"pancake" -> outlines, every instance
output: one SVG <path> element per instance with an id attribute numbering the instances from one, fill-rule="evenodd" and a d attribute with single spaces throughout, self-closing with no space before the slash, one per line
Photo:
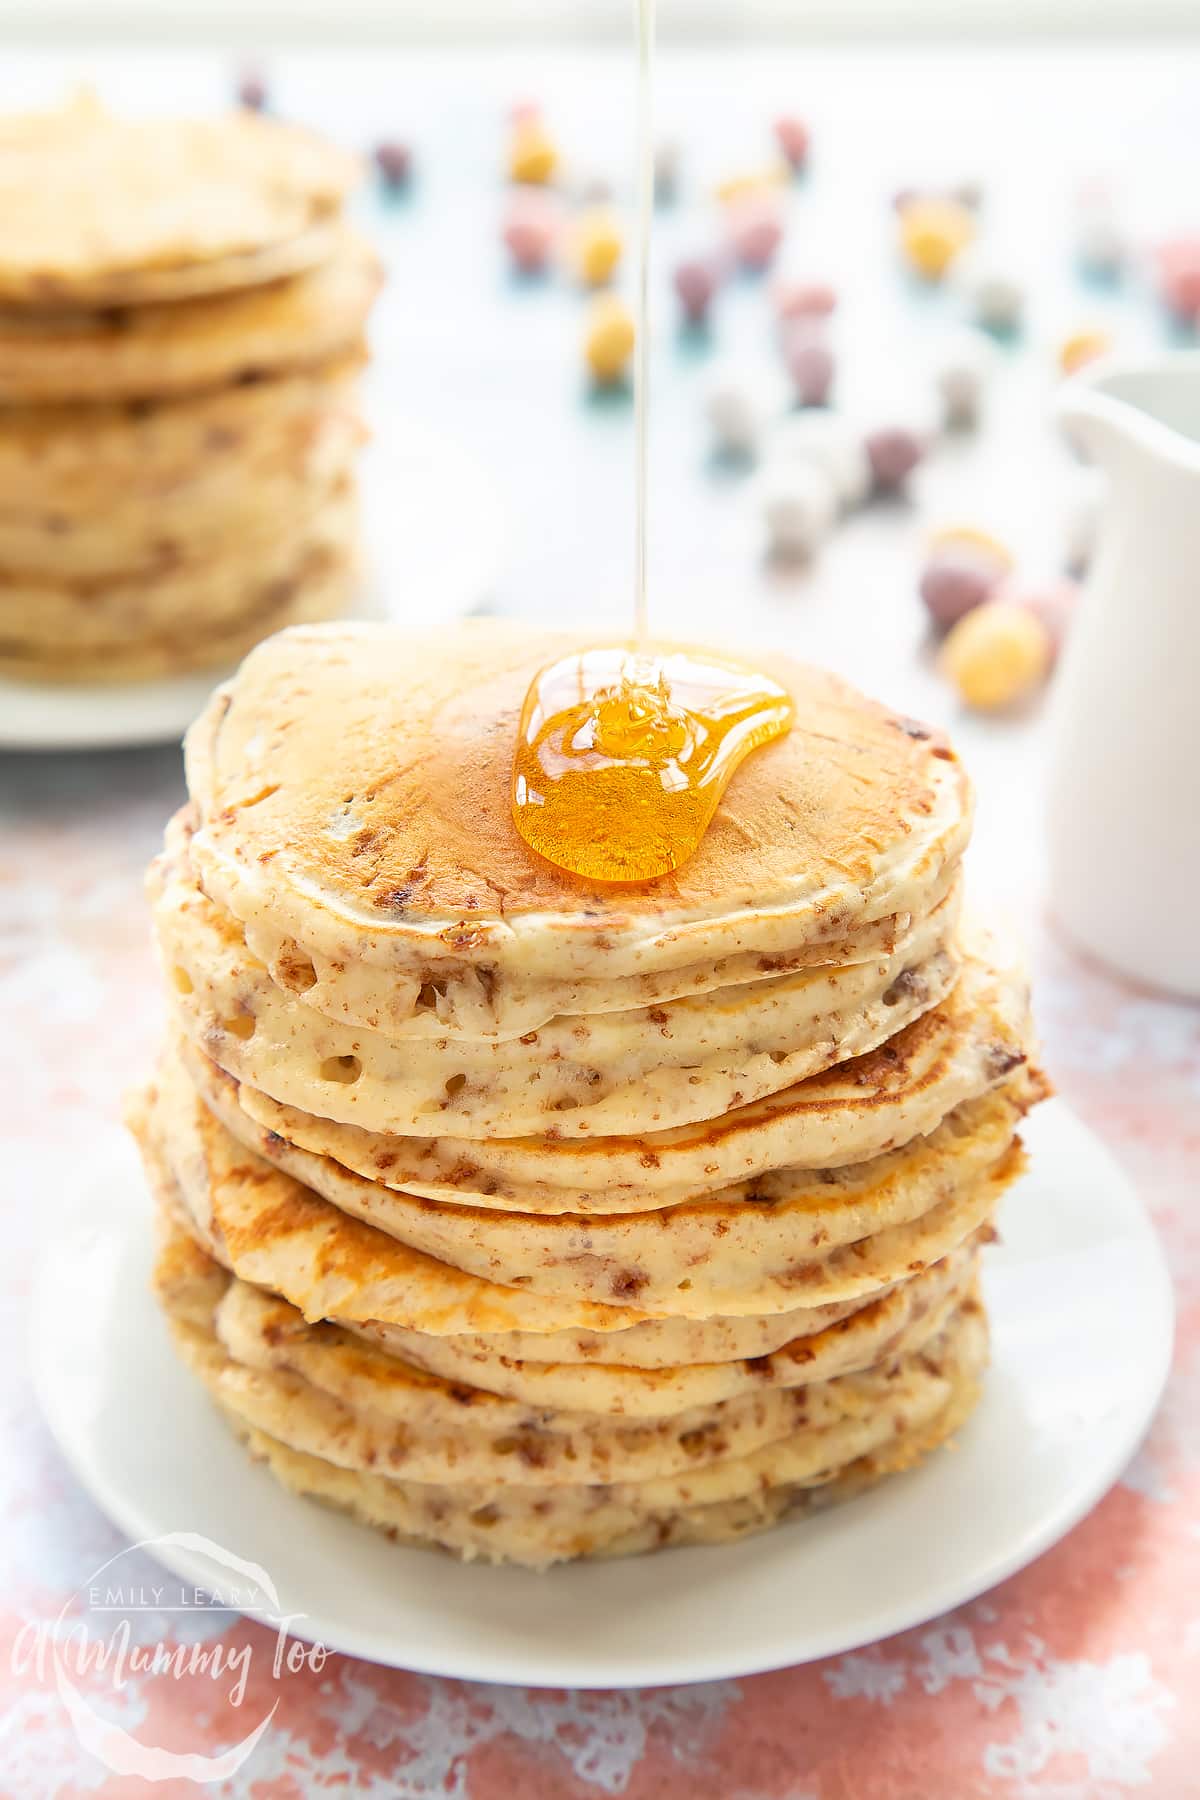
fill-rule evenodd
<path id="1" fill-rule="evenodd" d="M 533 673 L 582 640 L 494 621 L 473 621 L 433 636 L 367 626 L 300 632 L 259 648 L 188 734 L 188 781 L 199 819 L 191 853 L 201 885 L 214 902 L 241 922 L 254 955 L 271 966 L 285 957 L 323 982 L 333 1011 L 340 963 L 357 970 L 358 1005 L 368 970 L 382 991 L 406 979 L 414 1012 L 425 989 L 452 1023 L 462 982 L 489 990 L 496 1027 L 505 1030 L 505 980 L 629 979 L 738 955 L 787 956 L 803 945 L 849 939 L 880 921 L 922 917 L 956 865 L 970 828 L 966 779 L 943 737 L 868 701 L 831 675 L 776 657 L 772 670 L 795 696 L 796 725 L 737 770 L 699 850 L 680 869 L 654 882 L 604 888 L 570 876 L 538 858 L 517 835 L 508 807 L 511 758 L 518 711 Z"/>
<path id="2" fill-rule="evenodd" d="M 514 1136 L 553 1127 L 564 1136 L 661 1130 L 717 1116 L 873 1048 L 948 995 L 959 967 L 953 944 L 957 909 L 951 898 L 904 936 L 891 955 L 841 968 L 816 968 L 626 1013 L 564 1016 L 517 1040 L 399 1039 L 328 1020 L 300 996 L 279 988 L 248 952 L 237 928 L 195 885 L 176 834 L 174 854 L 161 859 L 150 882 L 157 937 L 184 1031 L 234 1074 L 282 1102 L 379 1132 L 424 1135 L 434 1113 L 456 1134 Z"/>
<path id="3" fill-rule="evenodd" d="M 174 402 L 172 411 L 200 410 L 208 422 L 161 433 L 143 432 L 125 409 L 106 408 L 106 422 L 80 428 L 79 409 L 47 409 L 59 425 L 14 432 L 11 420 L 0 420 L 0 579 L 59 584 L 121 578 L 157 579 L 216 556 L 239 556 L 247 546 L 294 535 L 297 527 L 315 516 L 335 490 L 351 486 L 354 460 L 365 435 L 355 407 L 353 379 L 331 380 L 318 399 L 306 383 L 305 403 L 283 407 L 239 445 L 235 428 L 219 420 L 236 418 L 237 408 L 210 405 L 212 397 Z M 190 456 L 180 453 L 181 441 L 188 441 Z M 104 468 L 102 484 L 93 471 Z"/>
<path id="4" fill-rule="evenodd" d="M 101 645 L 78 646 L 67 642 L 33 645 L 20 635 L 0 638 L 0 673 L 19 679 L 58 683 L 121 681 L 207 669 L 226 669 L 272 630 L 338 616 L 352 603 L 359 582 L 358 556 L 322 548 L 304 548 L 293 567 L 271 581 L 248 585 L 235 612 L 211 627 L 182 615 L 149 630 Z"/>
<path id="5" fill-rule="evenodd" d="M 292 278 L 234 292 L 135 308 L 61 316 L 0 313 L 0 403 L 59 403 L 177 396 L 290 373 L 360 350 L 364 325 L 383 278 L 379 261 L 365 241 L 342 229 L 331 258 Z"/>
<path id="6" fill-rule="evenodd" d="M 577 1216 L 498 1212 L 424 1200 L 384 1189 L 255 1128 L 237 1104 L 237 1089 L 219 1079 L 199 1084 L 202 1097 L 238 1142 L 312 1189 L 343 1211 L 446 1263 L 530 1292 L 602 1300 L 631 1295 L 649 1311 L 692 1316 L 762 1310 L 766 1291 L 829 1279 L 837 1250 L 865 1270 L 863 1239 L 876 1240 L 878 1257 L 905 1257 L 913 1226 L 965 1235 L 995 1206 L 994 1181 L 1011 1168 L 1015 1126 L 1042 1090 L 1023 1070 L 1014 1080 L 956 1110 L 929 1136 L 860 1164 L 813 1176 L 802 1170 L 780 1171 L 751 1190 L 740 1184 L 711 1198 L 647 1213 Z M 168 1058 L 159 1076 L 169 1104 L 187 1104 L 187 1075 Z M 686 1270 L 686 1303 L 678 1291 Z"/>
<path id="7" fill-rule="evenodd" d="M 730 1423 L 732 1441 L 723 1441 L 720 1427 L 686 1443 L 666 1425 L 625 1426 L 625 1449 L 610 1452 L 619 1467 L 659 1463 L 671 1472 L 634 1479 L 555 1482 L 566 1455 L 527 1425 L 510 1451 L 506 1437 L 490 1453 L 450 1437 L 441 1453 L 454 1479 L 426 1483 L 407 1471 L 436 1465 L 437 1428 L 426 1439 L 383 1415 L 366 1412 L 284 1368 L 249 1366 L 230 1353 L 231 1345 L 254 1357 L 263 1342 L 245 1318 L 216 1329 L 225 1297 L 205 1327 L 205 1299 L 176 1279 L 163 1283 L 169 1321 L 179 1350 L 241 1433 L 287 1485 L 334 1501 L 364 1520 L 416 1541 L 437 1543 L 458 1553 L 543 1567 L 566 1557 L 628 1550 L 644 1535 L 644 1547 L 698 1537 L 710 1542 L 779 1517 L 795 1491 L 848 1479 L 848 1491 L 857 1491 L 855 1464 L 872 1458 L 876 1475 L 908 1464 L 954 1429 L 973 1403 L 986 1353 L 986 1331 L 978 1301 L 969 1295 L 946 1315 L 940 1331 L 915 1352 L 898 1356 L 876 1371 L 774 1396 L 779 1422 L 794 1414 L 788 1435 L 753 1444 L 756 1427 Z M 342 1362 L 341 1375 L 328 1377 L 361 1402 L 361 1377 Z M 389 1381 L 375 1366 L 366 1377 L 370 1392 L 407 1386 L 405 1375 Z M 746 1406 L 728 1420 L 761 1416 Z M 310 1345 L 308 1368 L 323 1349 L 340 1348 Z M 565 1446 L 579 1435 L 571 1429 L 559 1434 Z M 506 1473 L 515 1462 L 520 1479 Z"/>
<path id="8" fill-rule="evenodd" d="M 357 160 L 299 127 L 241 112 L 217 120 L 116 119 L 87 97 L 57 111 L 0 119 L 0 207 L 6 228 L 0 251 L 0 305 L 51 308 L 177 299 L 270 281 L 315 265 L 328 254 L 326 227 L 361 174 Z"/>

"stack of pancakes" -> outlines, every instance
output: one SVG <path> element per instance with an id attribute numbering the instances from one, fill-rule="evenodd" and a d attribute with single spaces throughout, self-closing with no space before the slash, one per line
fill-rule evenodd
<path id="1" fill-rule="evenodd" d="M 976 1269 L 1000 1195 L 1022 1166 L 1018 1122 L 1046 1088 L 1031 1061 L 1025 982 L 1007 952 L 960 916 L 960 860 L 971 825 L 968 784 L 946 740 L 815 669 L 771 661 L 795 697 L 796 725 L 737 771 L 697 854 L 673 875 L 634 886 L 599 886 L 560 872 L 527 849 L 512 824 L 508 786 L 519 710 L 530 680 L 572 640 L 482 621 L 429 638 L 371 626 L 302 627 L 258 647 L 188 736 L 189 806 L 174 821 L 149 885 L 173 1020 L 161 1066 L 132 1109 L 164 1230 L 156 1283 L 179 1350 L 250 1447 L 288 1487 L 330 1502 L 401 1539 L 529 1565 L 731 1537 L 860 1489 L 940 1445 L 975 1404 L 988 1347 Z"/>
<path id="2" fill-rule="evenodd" d="M 86 98 L 59 112 L 0 120 L 0 638 L 0 671 L 41 680 L 103 680 L 228 664 L 279 625 L 337 616 L 352 594 L 357 553 L 354 459 L 364 435 L 356 395 L 365 321 L 381 277 L 372 251 L 347 230 L 341 209 L 358 172 L 354 158 L 296 128 L 245 113 L 208 121 L 114 120 Z"/>

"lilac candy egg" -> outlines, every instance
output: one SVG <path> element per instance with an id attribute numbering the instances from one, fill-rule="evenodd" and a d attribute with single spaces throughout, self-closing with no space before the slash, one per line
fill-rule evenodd
<path id="1" fill-rule="evenodd" d="M 237 104 L 245 109 L 257 112 L 265 111 L 268 101 L 268 91 L 264 75 L 259 69 L 247 68 L 240 75 L 236 89 Z"/>
<path id="2" fill-rule="evenodd" d="M 397 140 L 387 140 L 380 143 L 374 151 L 374 161 L 380 176 L 386 186 L 395 189 L 405 186 L 411 174 L 412 154 L 408 145 Z"/>
<path id="3" fill-rule="evenodd" d="M 919 581 L 919 593 L 936 630 L 947 631 L 969 612 L 986 601 L 995 593 L 1001 570 L 986 560 L 958 554 L 938 553 L 926 565 Z"/>
<path id="4" fill-rule="evenodd" d="M 719 271 L 713 258 L 688 258 L 678 263 L 673 274 L 673 284 L 683 312 L 689 323 L 700 324 L 706 319 L 711 302 L 719 284 Z"/>
<path id="5" fill-rule="evenodd" d="M 783 323 L 824 318 L 833 313 L 837 305 L 837 293 L 831 285 L 820 282 L 784 281 L 775 288 L 773 298 L 777 318 Z"/>
<path id="6" fill-rule="evenodd" d="M 537 273 L 545 268 L 554 246 L 558 227 L 558 210 L 541 195 L 523 193 L 516 196 L 508 208 L 502 230 L 502 237 L 516 267 L 526 273 Z"/>
<path id="7" fill-rule="evenodd" d="M 792 343 L 785 349 L 785 361 L 797 401 L 803 406 L 823 406 L 828 402 L 835 373 L 834 355 L 825 344 L 808 339 Z"/>
<path id="8" fill-rule="evenodd" d="M 770 264 L 782 239 L 783 229 L 777 208 L 769 202 L 756 200 L 743 202 L 733 210 L 730 220 L 730 238 L 735 254 L 744 268 L 760 272 Z"/>
<path id="9" fill-rule="evenodd" d="M 867 435 L 864 444 L 876 488 L 886 491 L 896 491 L 904 486 L 909 476 L 921 461 L 924 453 L 924 446 L 920 437 L 913 431 L 902 427 L 881 428 Z"/>

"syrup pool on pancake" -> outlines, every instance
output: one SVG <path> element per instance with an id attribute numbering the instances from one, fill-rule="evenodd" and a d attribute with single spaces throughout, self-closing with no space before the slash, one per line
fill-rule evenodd
<path id="1" fill-rule="evenodd" d="M 542 669 L 529 687 L 521 712 L 513 767 L 512 808 L 516 828 L 529 847 L 558 867 L 592 880 L 627 883 L 660 877 L 686 861 L 697 849 L 736 768 L 752 751 L 789 730 L 794 714 L 789 694 L 771 679 L 709 653 L 656 648 L 647 638 L 646 542 L 649 301 L 648 296 L 649 242 L 654 183 L 651 113 L 654 0 L 638 0 L 637 176 L 638 250 L 635 358 L 635 646 L 594 646 Z"/>

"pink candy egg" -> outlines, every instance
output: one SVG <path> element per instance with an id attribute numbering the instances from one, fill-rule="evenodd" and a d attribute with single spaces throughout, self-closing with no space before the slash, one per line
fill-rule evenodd
<path id="1" fill-rule="evenodd" d="M 797 401 L 803 406 L 824 406 L 828 403 L 835 372 L 835 364 L 833 354 L 826 345 L 809 337 L 794 338 L 785 348 L 784 358 Z"/>
<path id="2" fill-rule="evenodd" d="M 896 491 L 903 488 L 909 476 L 921 461 L 924 454 L 924 443 L 914 431 L 901 427 L 888 427 L 874 431 L 865 438 L 864 445 L 876 487 L 884 491 Z"/>
<path id="3" fill-rule="evenodd" d="M 251 67 L 243 70 L 237 82 L 236 97 L 238 105 L 245 109 L 260 112 L 265 110 L 269 98 L 265 78 L 261 70 Z"/>
<path id="4" fill-rule="evenodd" d="M 729 220 L 730 239 L 737 258 L 744 268 L 757 271 L 765 269 L 773 259 L 783 237 L 783 227 L 776 204 L 765 198 L 746 198 L 731 209 Z"/>
<path id="5" fill-rule="evenodd" d="M 1174 239 L 1160 246 L 1156 252 L 1161 296 L 1171 311 L 1183 319 L 1195 320 L 1200 314 L 1200 235 Z"/>
<path id="6" fill-rule="evenodd" d="M 796 115 L 782 115 L 774 121 L 773 131 L 776 142 L 782 155 L 793 171 L 799 171 L 807 161 L 810 144 L 810 134 L 807 125 Z"/>
<path id="7" fill-rule="evenodd" d="M 1077 581 L 1062 579 L 1038 587 L 1022 588 L 1014 584 L 1005 584 L 1002 596 L 1017 603 L 1033 614 L 1045 628 L 1050 644 L 1052 659 L 1057 660 L 1072 624 L 1082 589 Z"/>
<path id="8" fill-rule="evenodd" d="M 919 593 L 935 628 L 940 631 L 948 630 L 969 612 L 989 599 L 996 591 L 1000 574 L 998 567 L 987 560 L 967 554 L 940 552 L 931 557 L 920 577 Z"/>
<path id="9" fill-rule="evenodd" d="M 715 258 L 708 257 L 686 258 L 676 265 L 673 275 L 673 284 L 685 318 L 692 324 L 702 324 L 707 316 L 710 305 L 720 283 L 720 271 Z"/>
<path id="10" fill-rule="evenodd" d="M 525 273 L 538 273 L 546 267 L 554 247 L 558 230 L 558 208 L 542 194 L 524 192 L 516 195 L 507 209 L 502 230 L 502 237 L 516 267 Z"/>
<path id="11" fill-rule="evenodd" d="M 824 318 L 833 313 L 837 305 L 837 292 L 828 284 L 816 282 L 784 281 L 775 286 L 773 297 L 776 314 L 781 322 Z"/>

